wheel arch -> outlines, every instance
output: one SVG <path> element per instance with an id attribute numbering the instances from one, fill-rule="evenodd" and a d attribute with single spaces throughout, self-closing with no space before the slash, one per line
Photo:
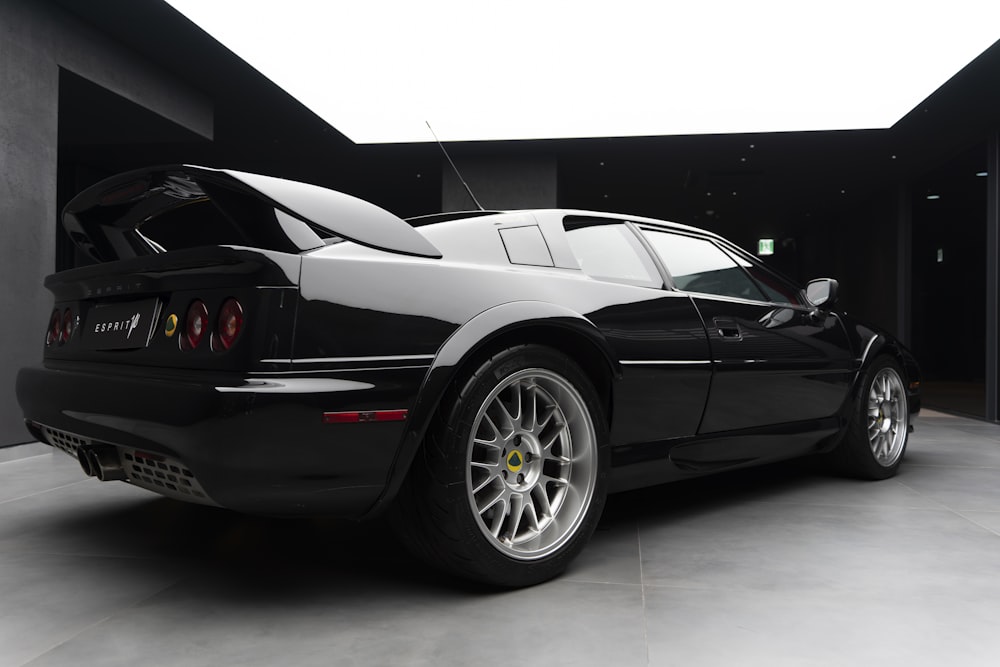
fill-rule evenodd
<path id="1" fill-rule="evenodd" d="M 854 378 L 848 399 L 844 406 L 844 416 L 848 415 L 851 408 L 859 398 L 863 389 L 862 385 L 865 375 L 878 358 L 885 356 L 892 358 L 900 367 L 904 374 L 903 380 L 909 404 L 911 419 L 919 412 L 921 406 L 919 388 L 921 377 L 918 363 L 908 348 L 891 336 L 879 331 L 867 330 L 868 336 L 866 340 L 862 340 L 863 346 L 857 371 Z"/>
<path id="2" fill-rule="evenodd" d="M 516 345 L 532 343 L 546 345 L 563 352 L 580 366 L 596 389 L 609 424 L 612 420 L 613 382 L 621 376 L 621 366 L 603 335 L 591 321 L 582 315 L 565 307 L 545 302 L 528 301 L 506 303 L 483 311 L 456 330 L 440 348 L 425 377 L 407 421 L 407 428 L 399 445 L 382 494 L 366 516 L 374 516 L 386 509 L 396 495 L 412 464 L 432 420 L 451 384 L 470 369 L 476 368 L 491 354 Z"/>

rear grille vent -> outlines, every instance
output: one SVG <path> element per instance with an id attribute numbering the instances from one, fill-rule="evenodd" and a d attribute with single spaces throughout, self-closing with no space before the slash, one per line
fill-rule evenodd
<path id="1" fill-rule="evenodd" d="M 209 498 L 192 472 L 179 461 L 162 455 L 142 452 L 132 449 L 39 425 L 48 443 L 77 459 L 79 447 L 102 445 L 111 445 L 117 448 L 128 482 L 136 486 L 179 500 L 215 506 L 217 504 Z"/>
<path id="2" fill-rule="evenodd" d="M 166 457 L 149 455 L 130 450 L 124 450 L 123 461 L 129 481 L 141 486 L 164 493 L 164 489 L 177 494 L 187 495 L 205 501 L 207 497 L 190 470 L 182 466 L 179 462 Z"/>
<path id="3" fill-rule="evenodd" d="M 92 440 L 69 433 L 58 431 L 42 426 L 42 431 L 49 443 L 53 446 L 76 458 L 79 446 L 92 445 Z"/>

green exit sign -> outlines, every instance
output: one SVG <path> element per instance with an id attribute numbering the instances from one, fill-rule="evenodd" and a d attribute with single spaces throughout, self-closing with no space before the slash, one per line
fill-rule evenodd
<path id="1" fill-rule="evenodd" d="M 759 239 L 758 244 L 758 250 L 757 254 L 760 256 L 766 256 L 774 254 L 774 239 Z"/>

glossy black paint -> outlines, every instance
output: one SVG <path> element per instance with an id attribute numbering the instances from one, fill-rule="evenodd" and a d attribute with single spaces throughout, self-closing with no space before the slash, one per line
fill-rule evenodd
<path id="1" fill-rule="evenodd" d="M 712 354 L 714 372 L 712 390 L 699 433 L 705 434 L 759 427 L 774 424 L 819 419 L 835 413 L 844 400 L 852 378 L 853 355 L 848 343 L 847 335 L 835 314 L 814 315 L 808 308 L 793 307 L 777 308 L 769 304 L 745 303 L 696 295 L 694 301 L 706 323 Z"/>
<path id="2" fill-rule="evenodd" d="M 606 407 L 612 447 L 611 489 L 619 490 L 820 451 L 834 446 L 857 396 L 859 372 L 879 354 L 895 355 L 912 383 L 920 377 L 911 355 L 892 338 L 823 307 L 750 301 L 677 291 L 661 264 L 664 284 L 654 288 L 592 279 L 580 270 L 563 230 L 564 220 L 617 224 L 630 220 L 652 228 L 679 229 L 724 244 L 713 235 L 656 221 L 575 211 L 540 211 L 452 216 L 415 228 L 354 203 L 301 188 L 250 175 L 181 166 L 128 174 L 85 192 L 67 207 L 67 228 L 82 220 L 103 221 L 123 238 L 144 239 L 140 254 L 132 242 L 120 259 L 51 276 L 46 282 L 60 311 L 69 307 L 83 321 L 97 305 L 155 299 L 161 306 L 149 346 L 123 350 L 91 350 L 80 327 L 66 343 L 47 348 L 43 365 L 21 370 L 16 390 L 30 428 L 38 437 L 42 426 L 119 447 L 168 456 L 187 465 L 216 504 L 246 511 L 271 513 L 330 512 L 353 517 L 376 515 L 394 499 L 446 390 L 490 354 L 518 343 L 542 343 L 569 353 L 591 380 Z M 139 232 L 145 214 L 159 210 L 175 217 L 183 213 L 164 192 L 138 188 L 163 188 L 164 177 L 199 186 L 198 205 L 216 205 L 244 237 L 273 239 L 265 248 L 221 245 L 174 249 Z M 183 315 L 192 299 L 204 300 L 213 318 L 226 298 L 239 298 L 245 310 L 244 329 L 231 349 L 182 351 L 163 326 L 168 314 Z M 325 424 L 323 412 L 407 410 L 406 422 Z M 116 244 L 95 242 L 102 227 L 95 221 L 77 241 L 99 246 L 105 260 Z M 306 243 L 297 224 L 327 233 L 327 241 Z M 920 409 L 915 388 L 909 399 L 912 416 Z M 378 221 L 369 230 L 352 212 Z"/>

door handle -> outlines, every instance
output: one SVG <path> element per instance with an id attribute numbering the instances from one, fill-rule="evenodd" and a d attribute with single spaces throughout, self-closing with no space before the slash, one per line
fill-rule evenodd
<path id="1" fill-rule="evenodd" d="M 728 339 L 738 340 L 742 339 L 742 332 L 737 322 L 730 320 L 716 318 L 713 320 L 720 337 Z"/>

